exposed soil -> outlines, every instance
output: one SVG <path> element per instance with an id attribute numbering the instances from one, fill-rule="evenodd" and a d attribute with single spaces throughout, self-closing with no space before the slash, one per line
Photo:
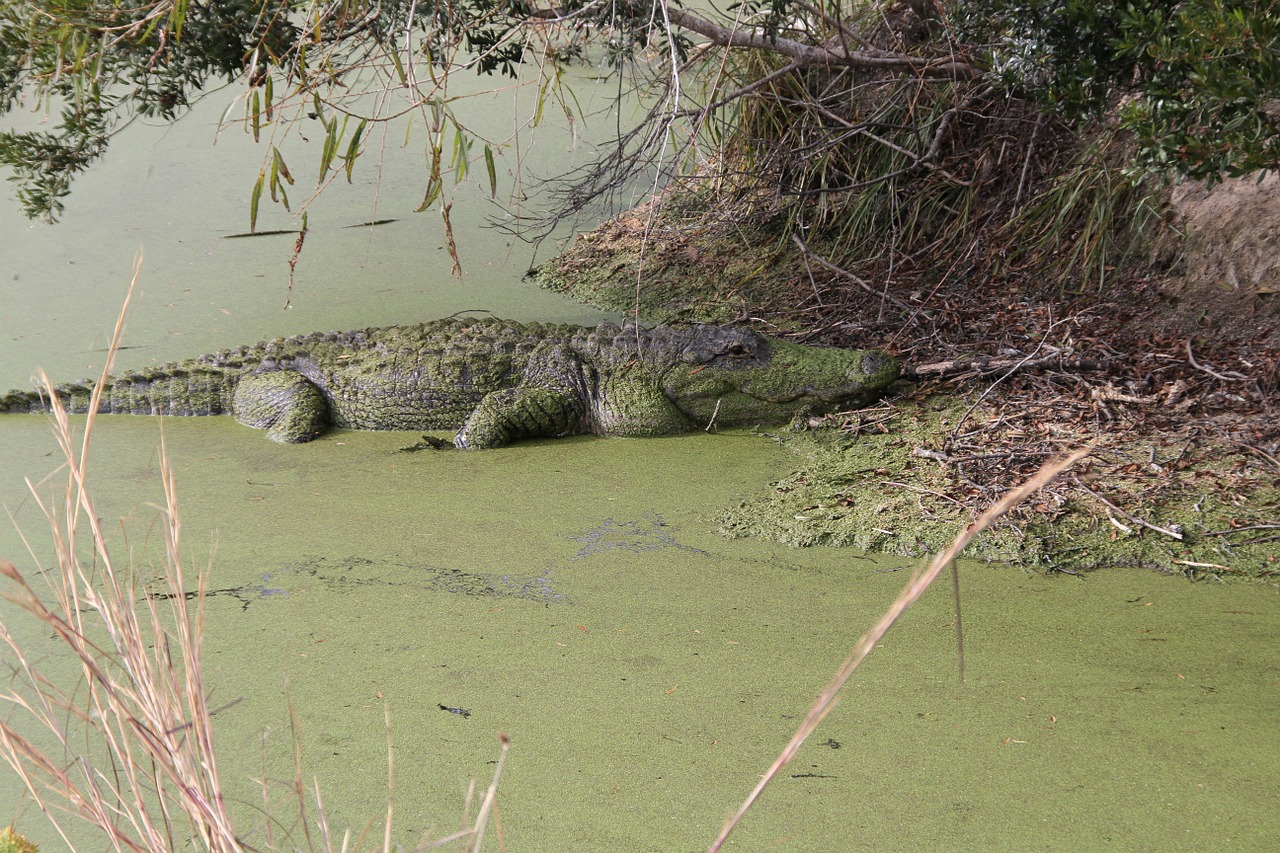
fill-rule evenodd
<path id="1" fill-rule="evenodd" d="M 1152 263 L 1082 293 L 1044 292 L 1029 275 L 993 277 L 960 260 L 948 271 L 913 269 L 908 262 L 854 277 L 804 262 L 796 248 L 735 222 L 717 225 L 638 207 L 586 236 L 540 271 L 543 283 L 591 302 L 639 314 L 642 319 L 741 322 L 811 343 L 882 348 L 902 358 L 907 379 L 883 407 L 827 419 L 844 438 L 787 439 L 802 453 L 805 467 L 775 487 L 770 497 L 727 514 L 726 531 L 760 533 L 797 544 L 834 542 L 905 554 L 931 549 L 1057 452 L 1095 442 L 1088 461 L 1011 518 L 990 542 L 984 557 L 1035 562 L 1065 571 L 1134 563 L 1189 574 L 1280 576 L 1280 413 L 1276 406 L 1280 366 L 1280 178 L 1175 191 L 1169 210 L 1170 232 Z"/>

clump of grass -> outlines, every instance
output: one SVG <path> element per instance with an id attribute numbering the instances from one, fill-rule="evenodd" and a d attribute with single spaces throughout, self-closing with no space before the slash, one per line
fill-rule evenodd
<path id="1" fill-rule="evenodd" d="M 1014 211 L 1000 233 L 1008 266 L 1046 272 L 1054 283 L 1067 292 L 1102 291 L 1115 270 L 1123 268 L 1156 232 L 1160 223 L 1159 182 L 1135 176 L 1125 169 L 1126 143 L 1105 127 L 1049 179 L 1041 191 L 1024 207 Z"/>
<path id="2" fill-rule="evenodd" d="M 164 581 L 170 595 L 158 596 L 140 588 L 128 566 L 118 566 L 86 483 L 94 415 L 90 414 L 80 438 L 56 396 L 51 394 L 54 435 L 64 460 L 65 488 L 54 498 L 45 498 L 30 482 L 32 494 L 49 522 L 54 551 L 53 564 L 45 565 L 31 553 L 46 589 L 37 591 L 15 565 L 0 561 L 0 573 L 10 582 L 5 597 L 50 630 L 78 665 L 78 678 L 66 688 L 42 671 L 7 625 L 0 624 L 0 639 L 10 648 L 11 686 L 0 698 L 26 715 L 0 721 L 0 752 L 65 842 L 74 850 L 65 819 L 78 818 L 102 830 L 114 850 L 147 851 L 175 850 L 196 839 L 202 848 L 217 853 L 241 850 L 218 779 L 210 712 L 200 662 L 204 615 L 204 573 L 197 573 L 194 602 L 186 599 L 186 578 L 179 550 L 181 527 L 172 472 L 162 454 Z M 119 347 L 125 311 L 121 312 L 112 341 L 112 354 Z M 71 743 L 83 733 L 90 748 L 89 756 Z M 43 747 L 50 736 L 63 753 Z M 90 412 L 96 411 L 100 390 L 95 390 Z"/>
<path id="3" fill-rule="evenodd" d="M 39 853 L 36 845 L 14 831 L 11 826 L 0 831 L 0 853 Z"/>

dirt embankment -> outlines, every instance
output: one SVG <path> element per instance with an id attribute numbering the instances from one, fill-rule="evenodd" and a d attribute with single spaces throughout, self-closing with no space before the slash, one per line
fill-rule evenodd
<path id="1" fill-rule="evenodd" d="M 1015 513 L 978 548 L 982 556 L 1070 571 L 1124 563 L 1199 575 L 1280 578 L 1280 425 L 1280 178 L 1228 182 L 1211 190 L 1191 183 L 1173 191 L 1166 217 L 1169 227 L 1149 265 L 1119 274 L 1102 289 L 1072 294 L 1037 290 L 1034 280 L 899 268 L 863 275 L 822 266 L 764 228 L 648 205 L 628 212 L 583 237 L 539 272 L 544 285 L 649 321 L 742 322 L 812 343 L 879 347 L 900 356 L 912 377 L 878 408 L 828 418 L 829 429 L 781 437 L 798 454 L 800 468 L 761 497 L 724 513 L 726 533 L 763 535 L 800 545 L 828 542 L 909 555 L 932 550 L 1052 455 L 1093 442 L 1096 449 L 1076 471 Z"/>

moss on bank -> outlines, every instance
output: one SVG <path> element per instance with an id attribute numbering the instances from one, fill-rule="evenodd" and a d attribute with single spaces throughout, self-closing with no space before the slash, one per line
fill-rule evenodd
<path id="1" fill-rule="evenodd" d="M 639 206 L 578 237 L 563 253 L 534 271 L 538 285 L 587 304 L 635 316 L 654 323 L 675 322 L 727 323 L 765 315 L 775 318 L 774 330 L 795 331 L 800 322 L 782 319 L 813 294 L 801 262 L 789 243 L 779 246 L 779 230 L 757 223 L 712 221 L 705 205 L 692 193 L 686 200 L 673 202 L 671 195 L 664 197 L 661 215 L 651 220 L 653 202 Z"/>
<path id="2" fill-rule="evenodd" d="M 1107 566 L 1149 567 L 1196 577 L 1215 574 L 1269 579 L 1280 576 L 1277 524 L 1267 521 L 1280 515 L 1280 482 L 1253 456 L 1175 442 L 1102 440 L 1076 473 L 1044 491 L 977 539 L 968 555 L 992 562 L 1011 562 L 1072 573 Z M 1016 480 L 993 489 L 967 478 L 961 459 L 947 461 L 937 447 L 968 409 L 958 397 L 933 396 L 904 407 L 877 431 L 823 429 L 778 438 L 800 460 L 797 471 L 772 484 L 768 494 L 725 511 L 719 521 L 721 532 L 732 537 L 759 536 L 797 546 L 834 545 L 907 556 L 937 552 Z M 968 424 L 976 428 L 1000 416 L 989 410 L 969 415 Z M 1061 436 L 1062 447 L 1085 445 L 1087 436 Z"/>

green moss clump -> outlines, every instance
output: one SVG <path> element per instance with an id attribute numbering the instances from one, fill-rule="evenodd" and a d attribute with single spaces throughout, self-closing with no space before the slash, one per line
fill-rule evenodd
<path id="1" fill-rule="evenodd" d="M 661 200 L 662 208 L 656 222 L 647 221 L 651 203 L 626 212 L 580 237 L 565 251 L 536 270 L 533 278 L 544 288 L 562 293 L 579 302 L 641 318 L 650 323 L 690 322 L 720 324 L 738 321 L 747 316 L 769 316 L 777 331 L 794 331 L 800 327 L 796 306 L 812 296 L 812 286 L 794 245 L 783 237 L 782 230 L 769 222 L 717 221 L 714 199 L 696 191 L 668 193 Z"/>
<path id="2" fill-rule="evenodd" d="M 0 853 L 39 853 L 36 845 L 14 831 L 12 826 L 0 830 Z"/>
<path id="3" fill-rule="evenodd" d="M 1214 444 L 1190 448 L 1155 474 L 1149 460 L 1170 453 L 1145 441 L 1110 440 L 1077 469 L 1078 480 L 1059 480 L 982 534 L 966 553 L 979 559 L 1071 572 L 1110 566 L 1148 567 L 1196 578 L 1208 575 L 1271 578 L 1280 576 L 1275 518 L 1280 515 L 1280 483 L 1254 458 Z M 799 469 L 773 485 L 769 495 L 742 503 L 722 514 L 718 525 L 730 537 L 754 535 L 801 547 L 813 545 L 850 546 L 869 551 L 913 557 L 938 552 L 1023 475 L 996 483 L 972 481 L 961 468 L 930 457 L 967 409 L 963 401 L 951 397 L 932 397 L 907 405 L 882 431 L 855 435 L 826 429 L 784 438 L 784 444 L 801 459 Z M 966 430 L 998 416 L 978 410 L 966 420 Z M 1062 450 L 1087 444 L 1087 435 L 1063 440 Z"/>

